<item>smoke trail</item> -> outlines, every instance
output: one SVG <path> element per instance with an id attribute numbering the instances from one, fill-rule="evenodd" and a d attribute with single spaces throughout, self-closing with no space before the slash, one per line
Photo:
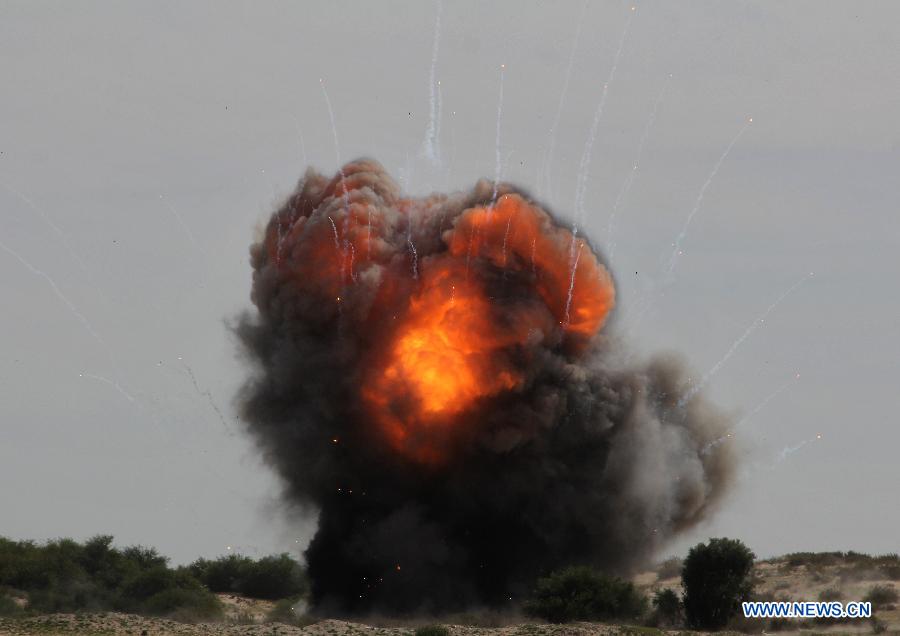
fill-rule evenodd
<path id="1" fill-rule="evenodd" d="M 413 278 L 418 280 L 418 255 L 414 244 L 411 239 L 408 239 L 408 243 L 412 256 L 412 268 Z"/>
<path id="2" fill-rule="evenodd" d="M 189 240 L 193 248 L 199 250 L 199 247 L 192 231 L 176 208 L 160 193 L 159 197 L 168 209 L 176 219 L 185 234 Z"/>
<path id="3" fill-rule="evenodd" d="M 443 117 L 443 102 L 441 81 L 437 81 L 437 117 L 434 147 L 435 153 L 440 163 L 441 151 L 441 132 Z"/>
<path id="4" fill-rule="evenodd" d="M 79 377 L 84 377 L 98 381 L 108 385 L 115 389 L 119 394 L 126 398 L 129 402 L 134 403 L 136 399 L 129 393 L 117 382 L 106 377 L 86 372 L 81 373 L 79 373 Z"/>
<path id="5" fill-rule="evenodd" d="M 34 266 L 17 252 L 1 241 L 0 242 L 0 248 L 12 256 L 33 274 L 45 280 L 59 300 L 64 304 L 69 311 L 92 337 L 95 340 L 111 355 L 109 348 L 103 339 L 94 328 L 88 319 L 62 291 L 53 278 L 42 270 Z"/>
<path id="6" fill-rule="evenodd" d="M 607 233 L 607 240 L 610 252 L 610 262 L 614 260 L 615 247 L 614 234 L 616 216 L 620 207 L 624 202 L 636 178 L 644 148 L 656 119 L 658 110 L 673 75 L 669 74 L 654 104 L 647 122 L 642 133 L 631 169 L 622 184 L 616 198 L 608 220 Z"/>
<path id="7" fill-rule="evenodd" d="M 708 189 L 731 150 L 747 129 L 753 120 L 749 118 L 728 145 L 716 163 L 700 190 L 697 198 L 693 207 L 685 221 L 684 225 L 673 243 L 673 250 L 669 260 L 667 275 L 669 278 L 673 274 L 679 256 L 682 254 L 681 245 L 686 236 L 691 223 L 700 208 L 707 189 Z"/>
<path id="8" fill-rule="evenodd" d="M 581 562 L 623 573 L 714 510 L 731 481 L 734 457 L 726 444 L 702 455 L 701 449 L 727 431 L 728 419 L 698 396 L 678 409 L 688 374 L 676 359 L 661 356 L 643 364 L 623 364 L 618 345 L 602 331 L 616 299 L 612 279 L 597 251 L 583 239 L 576 239 L 577 265 L 568 260 L 572 234 L 553 216 L 510 185 L 482 179 L 469 191 L 409 199 L 375 160 L 357 160 L 330 178 L 309 170 L 251 250 L 255 312 L 243 315 L 235 329 L 254 370 L 239 398 L 242 416 L 260 451 L 282 480 L 286 503 L 318 513 L 318 530 L 306 553 L 312 585 L 311 603 L 318 613 L 445 612 L 469 606 L 502 606 L 528 595 L 535 577 L 553 568 Z M 357 280 L 349 285 L 341 276 L 347 255 L 332 248 L 335 227 L 343 244 L 355 245 Z M 409 276 L 413 255 L 408 243 L 416 245 L 416 278 Z M 367 230 L 362 205 L 372 210 L 371 234 Z M 349 192 L 349 209 L 340 199 Z"/>
<path id="9" fill-rule="evenodd" d="M 790 456 L 797 452 L 812 442 L 823 439 L 821 434 L 817 434 L 815 437 L 806 439 L 793 446 L 787 446 L 781 450 L 776 460 L 770 468 L 772 468 L 785 461 Z"/>
<path id="10" fill-rule="evenodd" d="M 578 225 L 584 217 L 584 202 L 592 157 L 593 147 L 596 137 L 608 94 L 608 89 L 615 76 L 630 26 L 634 15 L 635 7 L 632 7 L 624 26 L 607 80 L 604 84 L 600 98 L 591 124 L 580 164 L 576 185 L 574 211 L 573 234 L 577 234 Z"/>
<path id="11" fill-rule="evenodd" d="M 98 284 L 96 282 L 84 260 L 80 257 L 78 253 L 72 246 L 65 232 L 55 223 L 52 220 L 46 212 L 32 200 L 23 193 L 4 182 L 0 182 L 4 188 L 23 202 L 34 212 L 38 214 L 41 219 L 56 235 L 72 259 L 87 277 L 88 281 L 95 290 L 106 308 L 110 307 L 109 299 Z"/>
<path id="12" fill-rule="evenodd" d="M 805 282 L 814 275 L 810 273 L 799 280 L 790 287 L 777 298 L 758 318 L 754 320 L 726 352 L 703 377 L 699 383 L 697 384 L 682 397 L 678 404 L 680 408 L 685 404 L 704 388 L 709 381 L 730 358 L 738 349 L 745 340 L 759 327 L 763 324 L 770 313 L 786 298 Z"/>
<path id="13" fill-rule="evenodd" d="M 439 127 L 438 119 L 439 115 L 436 103 L 436 90 L 440 90 L 436 83 L 436 70 L 439 48 L 441 27 L 442 1 L 437 0 L 437 5 L 435 21 L 432 53 L 429 77 L 429 121 L 425 137 L 424 148 L 425 156 L 435 164 L 440 164 L 440 156 L 438 147 Z"/>
<path id="14" fill-rule="evenodd" d="M 295 126 L 300 148 L 304 169 L 308 164 L 308 160 L 303 133 L 298 121 L 294 118 Z"/>
<path id="15" fill-rule="evenodd" d="M 496 202 L 502 170 L 501 149 L 501 126 L 502 116 L 505 64 L 500 64 L 499 93 L 497 111 L 495 149 L 495 176 L 492 195 L 492 204 Z"/>
<path id="16" fill-rule="evenodd" d="M 230 432 L 230 428 L 222 411 L 216 403 L 212 394 L 209 390 L 202 390 L 191 367 L 180 357 L 178 359 L 182 364 L 189 377 L 196 392 L 200 395 L 206 398 L 209 404 L 216 414 L 222 425 L 226 431 Z"/>
<path id="17" fill-rule="evenodd" d="M 589 0 L 585 1 L 578 19 L 568 62 L 565 73 L 564 80 L 556 112 L 548 134 L 548 148 L 545 158 L 543 170 L 539 172 L 538 187 L 545 183 L 545 190 L 548 196 L 552 198 L 552 173 L 558 126 L 560 122 L 568 90 L 576 53 Z"/>
<path id="18" fill-rule="evenodd" d="M 576 253 L 571 270 L 571 274 L 569 283 L 563 323 L 564 328 L 568 327 L 570 319 L 570 311 L 572 302 L 575 283 L 575 279 L 579 261 L 584 244 L 582 243 L 579 247 Z"/>
<path id="19" fill-rule="evenodd" d="M 33 211 L 38 214 L 43 221 L 57 236 L 71 257 L 86 274 L 88 273 L 87 265 L 72 247 L 67 237 L 58 225 L 51 220 L 44 210 L 23 193 L 4 182 L 0 181 L 0 185 L 27 205 Z"/>
<path id="20" fill-rule="evenodd" d="M 343 171 L 338 134 L 334 113 L 331 101 L 323 79 L 319 79 L 327 109 L 331 126 L 336 159 L 341 171 Z M 345 207 L 349 207 L 349 193 L 345 190 L 343 198 L 344 199 Z M 342 172 L 342 177 L 344 176 Z"/>
<path id="21" fill-rule="evenodd" d="M 800 377 L 799 372 L 780 386 L 761 401 L 748 413 L 744 416 L 729 430 L 727 434 L 719 438 L 708 443 L 702 450 L 704 454 L 716 446 L 730 439 L 735 431 L 749 421 L 769 404 L 773 400 L 795 383 Z"/>

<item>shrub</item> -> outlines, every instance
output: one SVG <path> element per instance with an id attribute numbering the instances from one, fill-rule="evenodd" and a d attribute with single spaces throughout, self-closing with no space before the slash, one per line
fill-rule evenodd
<path id="1" fill-rule="evenodd" d="M 19 615 L 22 611 L 22 610 L 12 597 L 0 592 L 0 617 L 11 617 Z"/>
<path id="2" fill-rule="evenodd" d="M 889 585 L 874 585 L 869 591 L 863 600 L 872 603 L 873 609 L 885 609 L 890 605 L 898 602 L 898 593 L 894 587 Z"/>
<path id="3" fill-rule="evenodd" d="M 556 572 L 547 577 L 538 580 L 534 596 L 525 605 L 525 613 L 556 623 L 580 620 L 636 619 L 646 612 L 646 599 L 637 592 L 632 583 L 606 576 L 586 566 L 574 566 Z"/>
<path id="4" fill-rule="evenodd" d="M 652 602 L 654 609 L 654 617 L 656 624 L 661 625 L 675 627 L 680 625 L 683 621 L 683 614 L 682 603 L 675 591 L 669 588 L 655 592 Z"/>
<path id="5" fill-rule="evenodd" d="M 305 576 L 303 569 L 289 554 L 284 553 L 276 556 L 269 556 L 259 559 L 248 571 L 241 592 L 247 596 L 272 600 L 296 596 L 305 592 L 307 588 Z"/>
<path id="6" fill-rule="evenodd" d="M 201 588 L 193 589 L 188 589 L 177 587 L 170 587 L 159 592 L 148 598 L 143 605 L 143 613 L 160 616 L 169 616 L 184 622 L 195 622 L 219 618 L 222 614 L 222 608 L 217 598 Z"/>
<path id="7" fill-rule="evenodd" d="M 439 625 L 422 626 L 415 630 L 414 635 L 417 636 L 450 636 L 450 632 L 447 627 Z"/>
<path id="8" fill-rule="evenodd" d="M 91 611 L 124 611 L 148 614 L 210 618 L 220 614 L 221 608 L 217 599 L 186 571 L 169 569 L 167 560 L 152 549 L 136 546 L 120 550 L 112 546 L 112 536 L 100 535 L 82 544 L 68 539 L 51 541 L 41 545 L 26 541 L 16 541 L 0 538 L 0 588 L 6 586 L 20 590 L 28 596 L 28 612 L 35 613 Z"/>
<path id="9" fill-rule="evenodd" d="M 272 600 L 295 597 L 305 593 L 308 587 L 304 571 L 298 562 L 285 553 L 254 560 L 246 556 L 234 555 L 227 555 L 214 560 L 199 559 L 190 565 L 187 570 L 214 592 L 235 593 L 250 597 Z"/>
<path id="10" fill-rule="evenodd" d="M 662 562 L 657 569 L 657 576 L 660 581 L 679 576 L 683 567 L 683 563 L 681 559 L 676 557 L 672 557 Z"/>
<path id="11" fill-rule="evenodd" d="M 698 544 L 690 550 L 683 567 L 682 580 L 684 591 L 683 601 L 686 620 L 690 626 L 701 629 L 716 630 L 724 627 L 740 608 L 741 602 L 749 599 L 752 592 L 752 581 L 750 576 L 755 556 L 741 541 L 724 538 L 710 539 L 708 544 Z"/>
<path id="12" fill-rule="evenodd" d="M 305 613 L 305 604 L 303 600 L 299 598 L 293 599 L 283 599 L 277 602 L 272 609 L 266 616 L 266 622 L 279 622 L 298 627 L 304 627 L 313 624 L 316 620 Z"/>
<path id="13" fill-rule="evenodd" d="M 246 572 L 254 561 L 249 557 L 233 554 L 221 557 L 215 560 L 199 559 L 190 565 L 188 569 L 191 574 L 206 585 L 212 592 L 227 593 L 237 593 Z"/>
<path id="14" fill-rule="evenodd" d="M 824 602 L 841 601 L 844 597 L 843 593 L 839 589 L 833 588 L 829 588 L 822 591 L 818 596 L 818 600 Z"/>

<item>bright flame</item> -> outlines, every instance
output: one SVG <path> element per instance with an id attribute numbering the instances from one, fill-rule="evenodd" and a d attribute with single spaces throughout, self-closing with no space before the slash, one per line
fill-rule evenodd
<path id="1" fill-rule="evenodd" d="M 335 176 L 317 194 L 319 200 L 343 198 L 342 217 L 310 214 L 317 203 L 298 203 L 298 212 L 272 218 L 265 241 L 266 255 L 314 302 L 328 302 L 347 312 L 359 312 L 360 296 L 355 293 L 358 278 L 380 270 L 375 296 L 367 299 L 370 350 L 360 374 L 362 405 L 395 450 L 422 462 L 441 462 L 449 444 L 478 424 L 477 410 L 481 401 L 526 388 L 530 357 L 537 347 L 559 347 L 572 356 L 584 351 L 601 328 L 614 304 L 615 293 L 611 277 L 584 240 L 556 224 L 546 212 L 516 194 L 504 194 L 493 204 L 472 207 L 458 214 L 442 236 L 431 235 L 420 245 L 432 245 L 418 254 L 413 276 L 386 241 L 398 222 L 355 202 L 353 192 L 366 185 L 366 173 L 349 170 Z M 393 204 L 401 223 L 417 224 L 420 208 L 415 200 L 399 199 Z"/>
<path id="2" fill-rule="evenodd" d="M 546 214 L 517 195 L 503 195 L 494 206 L 475 207 L 463 213 L 444 237 L 449 251 L 423 263 L 418 288 L 409 299 L 383 357 L 373 364 L 361 392 L 396 448 L 422 461 L 440 461 L 442 446 L 451 436 L 465 432 L 466 425 L 456 416 L 476 408 L 479 400 L 522 388 L 527 380 L 523 375 L 521 357 L 527 354 L 529 342 L 553 341 L 580 351 L 602 326 L 615 301 L 611 277 L 589 250 L 574 264 L 570 262 L 569 250 L 585 248 L 585 242 L 554 226 Z M 534 293 L 524 299 L 506 299 L 499 307 L 486 282 L 477 278 L 470 262 L 473 258 L 488 262 L 498 273 L 527 279 Z M 567 303 L 570 319 L 563 325 Z"/>

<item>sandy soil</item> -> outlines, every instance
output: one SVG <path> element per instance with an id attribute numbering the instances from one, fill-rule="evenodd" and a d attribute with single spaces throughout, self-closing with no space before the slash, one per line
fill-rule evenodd
<path id="1" fill-rule="evenodd" d="M 325 620 L 303 627 L 295 627 L 277 623 L 250 625 L 204 624 L 191 625 L 160 619 L 152 619 L 131 615 L 107 613 L 84 615 L 59 614 L 17 621 L 0 619 L 0 635 L 19 636 L 40 634 L 45 636 L 80 635 L 191 636 L 233 635 L 250 636 L 289 636 L 293 635 L 326 636 L 413 636 L 415 629 L 411 627 L 378 627 L 336 620 Z M 453 636 L 662 636 L 657 630 L 631 629 L 599 624 L 579 623 L 564 625 L 542 625 L 526 624 L 495 628 L 447 625 Z"/>
<path id="2" fill-rule="evenodd" d="M 116 613 L 72 615 L 59 614 L 21 619 L 0 619 L 0 635 L 61 635 L 160 636 L 165 635 L 188 636 L 236 635 L 249 636 L 289 636 L 293 635 L 330 636 L 382 635 L 413 636 L 415 624 L 386 627 L 335 620 L 321 620 L 302 627 L 263 622 L 274 603 L 221 594 L 220 599 L 225 607 L 226 620 L 220 623 L 190 624 Z M 759 597 L 776 600 L 817 600 L 825 590 L 845 601 L 862 600 L 874 585 L 885 585 L 900 589 L 900 582 L 886 578 L 883 571 L 848 562 L 825 564 L 796 564 L 781 558 L 758 562 L 755 567 L 756 590 Z M 652 628 L 619 626 L 594 623 L 550 625 L 523 622 L 502 627 L 481 627 L 469 625 L 454 625 L 452 619 L 447 626 L 453 636 L 688 636 L 690 632 L 680 631 L 663 632 Z M 833 624 L 787 622 L 779 634 L 834 634 L 872 633 L 872 622 L 865 620 Z M 634 578 L 634 583 L 648 595 L 667 586 L 681 592 L 677 564 L 667 564 L 659 570 L 641 573 Z M 900 635 L 900 609 L 892 606 L 876 612 L 886 628 L 885 634 Z"/>

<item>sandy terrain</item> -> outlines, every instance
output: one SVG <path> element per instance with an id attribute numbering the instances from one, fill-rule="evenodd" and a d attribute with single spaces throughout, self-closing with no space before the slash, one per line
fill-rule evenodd
<path id="1" fill-rule="evenodd" d="M 321 620 L 302 627 L 262 622 L 274 603 L 227 595 L 219 595 L 225 607 L 226 621 L 221 623 L 191 624 L 116 613 L 74 615 L 60 614 L 20 619 L 0 619 L 0 635 L 68 635 L 153 636 L 172 635 L 195 636 L 229 635 L 288 636 L 292 635 L 327 636 L 379 635 L 412 636 L 415 625 L 385 627 L 335 620 Z M 823 592 L 844 601 L 862 600 L 874 585 L 885 585 L 900 589 L 896 571 L 891 571 L 863 559 L 791 559 L 782 558 L 758 562 L 755 569 L 757 595 L 762 598 L 777 600 L 818 600 Z M 457 625 L 447 624 L 453 636 L 661 636 L 665 634 L 687 636 L 685 631 L 662 632 L 653 628 L 619 626 L 590 623 L 559 625 L 523 623 L 499 627 L 482 627 L 470 625 Z M 872 622 L 865 620 L 834 624 L 789 622 L 783 626 L 782 634 L 810 633 L 872 633 Z M 649 595 L 660 588 L 671 587 L 680 593 L 678 563 L 667 563 L 657 570 L 641 573 L 633 581 Z M 900 610 L 892 604 L 876 613 L 889 634 L 900 634 Z"/>

